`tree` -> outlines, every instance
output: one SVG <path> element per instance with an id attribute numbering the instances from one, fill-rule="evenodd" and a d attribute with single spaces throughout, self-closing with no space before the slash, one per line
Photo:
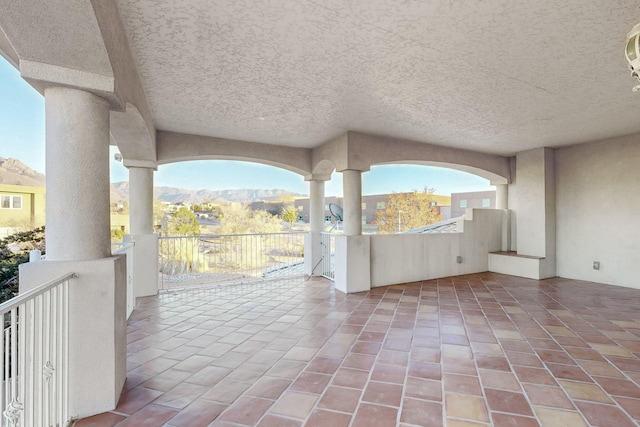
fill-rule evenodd
<path id="1" fill-rule="evenodd" d="M 185 207 L 181 207 L 173 217 L 168 226 L 169 235 L 176 236 L 196 236 L 200 235 L 200 226 L 193 212 Z"/>
<path id="2" fill-rule="evenodd" d="M 282 228 L 279 218 L 264 211 L 252 211 L 246 206 L 239 203 L 231 203 L 221 208 L 223 216 L 220 220 L 220 225 L 216 231 L 219 234 L 255 234 L 279 232 Z"/>
<path id="3" fill-rule="evenodd" d="M 123 230 L 119 229 L 112 229 L 111 232 L 111 241 L 114 242 L 122 242 L 124 237 L 125 233 Z"/>
<path id="4" fill-rule="evenodd" d="M 8 236 L 0 240 L 0 302 L 4 302 L 12 298 L 18 294 L 18 281 L 19 265 L 28 261 L 30 251 L 34 249 L 39 249 L 44 255 L 45 249 L 45 240 L 44 227 L 40 227 L 31 231 L 21 232 Z"/>
<path id="5" fill-rule="evenodd" d="M 441 217 L 435 208 L 432 195 L 435 190 L 426 187 L 421 191 L 414 190 L 412 193 L 395 193 L 388 196 L 385 205 L 385 209 L 378 211 L 376 215 L 376 222 L 379 226 L 380 233 L 388 233 L 401 232 L 431 224 L 440 221 Z"/>
<path id="6" fill-rule="evenodd" d="M 292 226 L 294 222 L 298 221 L 298 215 L 299 217 L 298 211 L 295 206 L 289 206 L 287 207 L 282 209 L 280 216 L 280 217 L 283 221 L 287 222 Z"/>

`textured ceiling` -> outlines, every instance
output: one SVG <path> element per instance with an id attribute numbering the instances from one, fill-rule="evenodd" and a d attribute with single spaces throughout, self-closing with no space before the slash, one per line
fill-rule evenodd
<path id="1" fill-rule="evenodd" d="M 535 0 L 439 0 L 117 0 L 157 127 L 162 130 L 311 148 L 349 130 L 403 138 L 506 155 L 530 148 L 571 144 L 640 132 L 640 93 L 631 93 L 634 83 L 627 70 L 624 55 L 625 35 L 640 19 L 640 3 L 636 0 Z"/>

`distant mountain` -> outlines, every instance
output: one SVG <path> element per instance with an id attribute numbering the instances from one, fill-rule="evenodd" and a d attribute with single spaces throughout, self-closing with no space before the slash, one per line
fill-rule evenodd
<path id="1" fill-rule="evenodd" d="M 249 202 L 265 200 L 274 200 L 284 196 L 305 196 L 300 194 L 280 189 L 250 189 L 228 190 L 210 190 L 206 189 L 198 190 L 194 190 L 171 187 L 154 187 L 154 199 L 174 203 L 184 202 L 195 203 L 201 203 L 205 200 L 213 201 L 240 202 L 244 203 Z M 111 183 L 111 201 L 127 200 L 129 193 L 129 186 L 128 182 Z"/>
<path id="2" fill-rule="evenodd" d="M 214 201 L 245 202 L 268 200 L 274 200 L 284 196 L 304 196 L 299 194 L 280 189 L 251 189 L 229 190 L 194 190 L 169 187 L 154 187 L 154 199 L 175 203 L 181 202 L 200 203 L 204 200 Z M 45 175 L 30 168 L 20 161 L 12 158 L 0 158 L 0 183 L 5 184 L 41 187 L 45 187 Z M 129 190 L 128 182 L 111 183 L 111 201 L 128 200 Z"/>
<path id="3" fill-rule="evenodd" d="M 0 183 L 4 184 L 41 187 L 45 187 L 45 175 L 35 171 L 17 159 L 0 157 Z"/>

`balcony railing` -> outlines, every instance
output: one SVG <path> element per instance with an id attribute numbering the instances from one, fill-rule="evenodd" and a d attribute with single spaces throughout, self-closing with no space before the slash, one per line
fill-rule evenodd
<path id="1" fill-rule="evenodd" d="M 328 279 L 333 280 L 335 279 L 334 268 L 335 240 L 335 234 L 327 233 L 321 233 L 322 255 L 321 265 L 322 269 L 322 276 Z"/>
<path id="2" fill-rule="evenodd" d="M 0 408 L 2 415 L 2 427 L 43 426 L 65 426 L 69 424 L 68 401 L 68 309 L 69 281 L 75 274 L 69 273 L 18 296 L 0 305 L 0 313 L 4 321 L 4 333 L 0 335 L 0 346 L 3 350 L 3 355 L 0 359 L 0 371 L 4 377 L 0 388 Z"/>
<path id="3" fill-rule="evenodd" d="M 285 233 L 214 235 L 168 237 L 159 237 L 159 263 L 161 275 L 161 288 L 165 289 L 178 286 L 211 284 L 304 275 L 304 232 Z"/>

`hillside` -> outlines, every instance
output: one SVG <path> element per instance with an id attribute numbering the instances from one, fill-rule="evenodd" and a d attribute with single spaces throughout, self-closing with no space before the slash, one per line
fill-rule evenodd
<path id="1" fill-rule="evenodd" d="M 169 187 L 154 187 L 154 198 L 173 203 L 183 202 L 200 203 L 204 200 L 215 201 L 247 202 L 276 199 L 282 196 L 300 196 L 302 195 L 279 189 L 251 189 L 229 190 L 194 190 Z M 17 159 L 0 157 L 0 183 L 4 184 L 41 187 L 45 187 L 45 175 L 35 171 Z M 128 200 L 129 188 L 128 182 L 111 183 L 110 197 L 112 201 Z"/>
<path id="2" fill-rule="evenodd" d="M 243 202 L 247 202 L 276 199 L 283 196 L 302 196 L 299 194 L 280 189 L 250 189 L 228 190 L 207 190 L 209 189 L 196 190 L 184 189 L 172 187 L 154 187 L 154 199 L 174 203 L 183 202 L 196 203 L 200 203 L 205 200 L 214 201 Z M 128 182 L 111 183 L 111 201 L 128 200 L 129 188 Z"/>
<path id="3" fill-rule="evenodd" d="M 0 157 L 0 183 L 4 184 L 40 187 L 45 186 L 45 175 L 35 171 L 17 159 Z"/>

